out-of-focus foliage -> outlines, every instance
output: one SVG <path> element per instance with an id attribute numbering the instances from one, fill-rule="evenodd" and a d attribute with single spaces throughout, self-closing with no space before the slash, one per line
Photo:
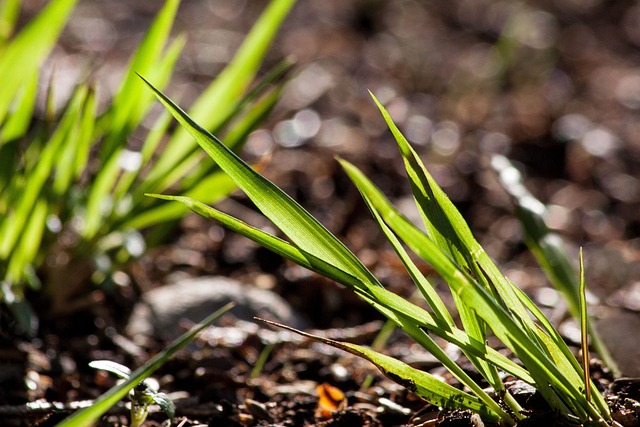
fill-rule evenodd
<path id="1" fill-rule="evenodd" d="M 3 301 L 9 305 L 24 332 L 33 333 L 38 321 L 24 301 L 25 286 L 47 292 L 54 312 L 61 310 L 77 290 L 77 286 L 91 279 L 98 284 L 112 281 L 114 273 L 130 259 L 141 255 L 150 244 L 157 244 L 186 210 L 143 197 L 144 192 L 174 191 L 213 202 L 225 197 L 236 187 L 190 140 L 184 130 L 171 131 L 168 113 L 153 119 L 147 118 L 153 98 L 135 73 L 143 75 L 161 87 L 168 82 L 185 41 L 185 36 L 169 37 L 180 1 L 168 0 L 159 12 L 129 62 L 116 93 L 103 111 L 98 111 L 95 86 L 79 81 L 68 102 L 57 112 L 53 106 L 54 84 L 49 89 L 45 120 L 38 120 L 34 112 L 41 67 L 76 4 L 75 0 L 53 0 L 16 34 L 12 35 L 19 2 L 4 2 L 0 15 L 0 78 L 3 83 L 0 99 L 0 276 Z M 249 133 L 263 120 L 278 99 L 280 92 L 279 80 L 290 66 L 286 60 L 256 82 L 260 65 L 279 27 L 293 4 L 294 0 L 274 0 L 266 8 L 229 64 L 203 92 L 190 110 L 209 131 L 227 134 L 230 149 L 239 149 Z M 139 145 L 133 148 L 129 139 L 145 120 L 155 120 Z"/>

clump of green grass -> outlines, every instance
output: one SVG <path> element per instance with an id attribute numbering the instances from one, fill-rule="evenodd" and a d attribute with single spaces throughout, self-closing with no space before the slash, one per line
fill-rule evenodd
<path id="1" fill-rule="evenodd" d="M 338 160 L 358 189 L 376 221 L 399 257 L 429 307 L 425 310 L 387 290 L 353 253 L 293 199 L 245 163 L 161 92 L 150 85 L 160 100 L 178 121 L 248 196 L 260 211 L 287 236 L 288 241 L 264 232 L 189 197 L 151 194 L 155 198 L 178 201 L 204 217 L 211 218 L 278 254 L 350 288 L 435 356 L 468 391 L 463 391 L 449 386 L 427 373 L 364 347 L 329 340 L 325 342 L 370 360 L 388 376 L 424 399 L 446 409 L 470 409 L 486 420 L 511 426 L 526 417 L 522 408 L 502 382 L 503 372 L 534 386 L 552 409 L 572 422 L 607 426 L 611 421 L 610 411 L 602 395 L 587 376 L 586 384 L 583 369 L 559 334 L 532 301 L 500 271 L 474 237 L 462 216 L 432 177 L 413 149 L 398 129 L 384 107 L 373 97 L 398 145 L 426 232 L 408 220 L 361 171 L 344 159 Z M 449 286 L 463 326 L 459 329 L 440 297 L 409 255 L 409 249 L 429 264 Z M 494 391 L 493 397 L 434 342 L 433 336 L 438 336 L 459 347 Z M 486 344 L 489 333 L 493 335 L 516 356 L 520 363 L 515 362 Z"/>
<path id="2" fill-rule="evenodd" d="M 34 333 L 38 320 L 24 299 L 26 288 L 47 292 L 54 313 L 64 309 L 81 283 L 110 283 L 127 261 L 142 254 L 148 247 L 163 241 L 174 224 L 188 210 L 180 206 L 171 206 L 143 196 L 145 192 L 170 191 L 212 203 L 226 197 L 236 186 L 202 151 L 183 128 L 170 129 L 171 116 L 165 112 L 157 118 L 148 131 L 139 131 L 153 104 L 153 96 L 134 73 L 144 74 L 161 88 L 169 81 L 185 41 L 184 35 L 169 39 L 180 0 L 167 0 L 131 58 L 117 91 L 104 111 L 98 111 L 94 86 L 80 82 L 61 112 L 54 111 L 52 87 L 49 92 L 45 119 L 38 121 L 34 111 L 41 66 L 51 50 L 76 4 L 76 0 L 53 0 L 17 34 L 13 35 L 20 1 L 5 1 L 0 12 L 0 126 L 0 300 L 9 305 L 24 332 Z M 227 147 L 237 151 L 248 135 L 265 117 L 279 98 L 282 76 L 291 65 L 285 60 L 261 78 L 257 78 L 261 63 L 279 27 L 296 0 L 275 0 L 270 2 L 247 36 L 232 61 L 202 93 L 188 112 L 207 129 L 225 134 Z M 129 142 L 134 132 L 144 140 L 134 149 Z"/>

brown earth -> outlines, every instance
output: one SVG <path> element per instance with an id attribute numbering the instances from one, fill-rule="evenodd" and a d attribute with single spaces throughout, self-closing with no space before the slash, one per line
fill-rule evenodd
<path id="1" fill-rule="evenodd" d="M 411 217 L 410 192 L 394 143 L 366 90 L 370 89 L 380 98 L 465 217 L 481 243 L 512 280 L 529 292 L 547 311 L 571 343 L 577 330 L 524 244 L 509 200 L 488 165 L 491 154 L 503 154 L 516 162 L 526 174 L 526 186 L 550 208 L 547 223 L 564 237 L 571 255 L 577 260 L 577 246 L 584 246 L 594 313 L 603 317 L 603 329 L 630 376 L 640 376 L 637 330 L 640 306 L 640 215 L 640 127 L 636 124 L 640 102 L 640 5 L 630 1 L 578 0 L 499 1 L 327 0 L 300 1 L 286 22 L 267 62 L 273 64 L 285 55 L 296 55 L 297 66 L 283 98 L 267 125 L 248 140 L 245 157 L 256 160 L 273 147 L 273 158 L 264 172 L 337 234 L 389 288 L 407 297 L 413 291 L 409 280 L 334 158 L 338 154 L 362 168 Z M 281 295 L 312 329 L 355 327 L 347 338 L 368 345 L 380 316 L 346 290 L 294 266 L 199 217 L 189 215 L 169 243 L 148 253 L 125 272 L 133 285 L 114 289 L 89 289 L 86 298 L 62 316 L 48 317 L 46 302 L 33 297 L 43 321 L 37 339 L 28 340 L 3 332 L 0 354 L 0 418 L 3 425 L 54 425 L 70 411 L 30 410 L 28 417 L 20 408 L 26 401 L 73 402 L 96 398 L 116 381 L 87 367 L 91 360 L 108 359 L 134 367 L 167 344 L 153 337 L 142 347 L 123 335 L 128 318 L 141 293 L 183 277 L 226 276 Z M 227 318 L 225 334 L 206 334 L 157 372 L 163 390 L 176 399 L 178 421 L 185 425 L 238 426 L 479 425 L 469 413 L 440 413 L 382 376 L 368 363 L 314 342 L 276 341 L 263 369 L 252 377 L 252 369 L 268 344 L 254 326 L 236 326 Z M 55 66 L 61 97 L 89 63 L 108 97 L 128 56 L 159 7 L 124 1 L 82 1 L 48 66 Z M 175 32 L 185 32 L 189 40 L 169 92 L 185 105 L 218 73 L 264 5 L 264 1 L 185 1 L 180 10 Z M 633 400 L 639 397 L 635 380 L 613 382 L 594 360 L 594 372 L 618 399 L 619 423 L 631 426 L 640 423 Z M 401 334 L 394 334 L 384 351 L 454 382 L 442 368 Z M 336 413 L 319 409 L 317 385 L 329 383 L 346 393 L 346 403 Z M 528 425 L 554 425 L 537 398 L 524 390 L 521 397 L 537 412 Z M 247 217 L 244 197 L 237 194 L 220 206 L 225 211 Z M 118 406 L 99 425 L 127 425 L 127 411 Z M 26 2 L 25 18 L 39 9 L 41 2 Z M 149 425 L 159 425 L 166 417 L 151 413 Z M 290 133 L 292 120 L 303 126 L 303 134 Z M 12 324 L 3 311 L 2 325 Z M 250 214 L 252 224 L 264 224 Z M 362 386 L 371 374 L 371 386 Z"/>

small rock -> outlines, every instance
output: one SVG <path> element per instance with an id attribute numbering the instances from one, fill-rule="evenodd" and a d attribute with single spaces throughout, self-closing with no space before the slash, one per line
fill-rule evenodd
<path id="1" fill-rule="evenodd" d="M 305 328 L 306 322 L 296 314 L 286 301 L 271 291 L 259 289 L 225 277 L 203 277 L 187 279 L 154 289 L 144 294 L 141 300 L 135 306 L 126 328 L 126 334 L 140 345 L 144 345 L 151 337 L 168 341 L 177 338 L 184 330 L 180 326 L 181 321 L 186 320 L 197 323 L 232 300 L 236 305 L 229 313 L 241 320 L 252 321 L 254 316 L 274 320 L 298 328 Z"/>

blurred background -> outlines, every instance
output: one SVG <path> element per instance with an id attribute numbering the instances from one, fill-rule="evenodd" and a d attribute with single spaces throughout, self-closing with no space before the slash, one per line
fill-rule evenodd
<path id="1" fill-rule="evenodd" d="M 578 246 L 585 247 L 588 283 L 595 305 L 616 308 L 636 319 L 640 304 L 640 185 L 638 174 L 640 157 L 640 2 L 596 0 L 496 1 L 489 0 L 427 1 L 405 0 L 299 1 L 285 23 L 267 61 L 268 66 L 289 55 L 297 61 L 281 100 L 265 126 L 250 135 L 243 157 L 255 162 L 272 155 L 263 172 L 296 199 L 348 245 L 387 286 L 400 293 L 410 294 L 410 281 L 380 234 L 355 190 L 333 158 L 338 154 L 362 168 L 410 217 L 417 218 L 397 148 L 367 90 L 371 91 L 386 105 L 395 121 L 422 157 L 433 175 L 459 208 L 479 240 L 512 280 L 533 294 L 543 306 L 556 307 L 559 301 L 526 248 L 510 201 L 489 165 L 492 154 L 501 154 L 514 161 L 524 175 L 527 188 L 547 206 L 547 226 L 564 236 L 571 258 L 577 261 Z M 148 253 L 128 271 L 139 293 L 157 287 L 170 277 L 229 276 L 281 294 L 316 327 L 355 325 L 378 316 L 351 294 L 276 257 L 204 219 L 189 214 L 170 243 Z M 88 78 L 97 82 L 103 102 L 114 92 L 127 61 L 162 2 L 101 1 L 81 0 L 47 66 L 61 103 L 77 82 Z M 187 34 L 187 43 L 166 93 L 187 107 L 228 61 L 267 2 L 255 0 L 185 0 L 181 5 L 173 32 Z M 261 217 L 247 213 L 244 196 L 236 194 L 219 207 L 258 226 L 269 226 Z M 43 1 L 25 1 L 24 20 L 41 9 Z"/>

